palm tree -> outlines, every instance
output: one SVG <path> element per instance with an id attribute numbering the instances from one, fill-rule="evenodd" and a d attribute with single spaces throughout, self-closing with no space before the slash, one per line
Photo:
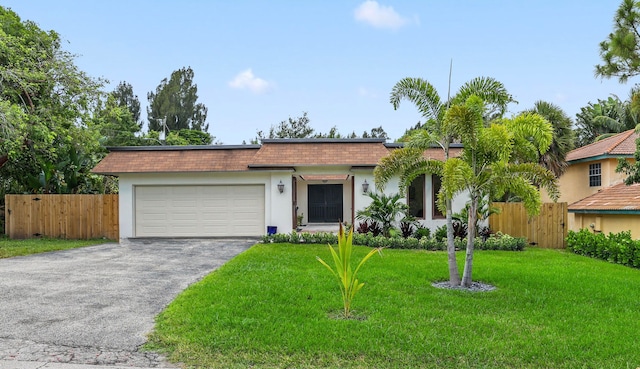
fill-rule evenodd
<path id="1" fill-rule="evenodd" d="M 562 176 L 568 165 L 566 161 L 566 154 L 574 148 L 574 133 L 572 129 L 572 121 L 561 108 L 554 104 L 544 101 L 538 101 L 534 103 L 534 108 L 527 110 L 528 113 L 535 113 L 545 118 L 553 126 L 553 140 L 548 151 L 540 156 L 539 163 L 551 171 L 558 177 Z"/>
<path id="2" fill-rule="evenodd" d="M 532 113 L 524 114 L 512 119 L 503 119 L 486 127 L 484 121 L 484 104 L 481 98 L 471 95 L 463 105 L 455 105 L 448 109 L 442 126 L 448 131 L 454 132 L 463 144 L 461 157 L 447 159 L 443 166 L 442 190 L 439 195 L 440 199 L 451 198 L 459 193 L 469 192 L 471 199 L 468 212 L 468 229 L 466 256 L 461 286 L 470 287 L 472 283 L 473 253 L 479 203 L 484 198 L 500 197 L 507 192 L 513 193 L 521 198 L 530 216 L 539 213 L 541 204 L 539 186 L 544 187 L 553 199 L 558 197 L 556 178 L 552 172 L 538 163 L 538 153 L 544 154 L 551 144 L 553 136 L 553 128 L 542 116 Z M 514 155 L 520 159 L 516 163 Z"/>
<path id="3" fill-rule="evenodd" d="M 514 101 L 512 97 L 506 90 L 503 84 L 491 78 L 479 77 L 464 84 L 454 96 L 443 101 L 434 86 L 426 80 L 419 78 L 405 78 L 401 80 L 393 87 L 390 97 L 394 109 L 398 109 L 402 100 L 407 100 L 413 103 L 421 114 L 425 121 L 420 129 L 414 131 L 403 148 L 394 151 L 388 156 L 382 159 L 374 172 L 377 188 L 383 188 L 392 177 L 399 175 L 401 192 L 408 187 L 414 179 L 423 174 L 431 173 L 441 175 L 443 163 L 438 161 L 425 159 L 423 155 L 424 151 L 433 145 L 439 146 L 444 152 L 445 161 L 450 157 L 449 152 L 450 146 L 456 136 L 442 127 L 446 111 L 450 105 L 463 102 L 471 95 L 479 96 L 487 103 L 486 108 L 483 112 L 483 118 L 488 119 L 502 115 L 505 111 L 508 104 Z M 460 281 L 455 254 L 452 215 L 452 198 L 443 198 L 441 204 L 446 214 L 449 279 L 451 285 L 459 285 Z"/>
<path id="4" fill-rule="evenodd" d="M 615 95 L 607 98 L 607 100 L 600 100 L 596 103 L 590 103 L 586 106 L 581 108 L 580 113 L 576 114 L 576 146 L 580 147 L 610 136 L 630 129 L 634 129 L 640 121 L 639 106 L 638 100 L 639 98 L 637 89 L 630 90 L 630 97 L 628 101 L 623 101 Z"/>
<path id="5" fill-rule="evenodd" d="M 369 196 L 372 200 L 372 201 L 366 208 L 357 212 L 356 217 L 358 219 L 366 219 L 382 223 L 383 233 L 386 237 L 389 237 L 394 223 L 400 215 L 405 214 L 408 209 L 407 205 L 399 201 L 404 197 L 400 194 L 387 195 L 383 193 L 379 194 L 370 191 Z"/>

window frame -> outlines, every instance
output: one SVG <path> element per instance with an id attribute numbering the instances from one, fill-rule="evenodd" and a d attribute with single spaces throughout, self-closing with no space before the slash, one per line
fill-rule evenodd
<path id="1" fill-rule="evenodd" d="M 589 187 L 601 187 L 602 185 L 602 168 L 601 163 L 591 163 L 593 164 L 589 164 L 589 170 L 588 174 L 589 180 Z"/>

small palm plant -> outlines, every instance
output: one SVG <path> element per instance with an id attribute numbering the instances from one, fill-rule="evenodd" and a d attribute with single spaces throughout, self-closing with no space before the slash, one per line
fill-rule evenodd
<path id="1" fill-rule="evenodd" d="M 344 314 L 345 318 L 349 318 L 351 313 L 351 303 L 354 297 L 364 284 L 357 279 L 357 273 L 364 263 L 369 259 L 377 252 L 381 255 L 381 248 L 377 248 L 370 251 L 358 264 L 354 271 L 351 266 L 353 229 L 351 229 L 346 236 L 342 224 L 340 224 L 338 236 L 338 252 L 330 244 L 329 246 L 335 265 L 335 269 L 319 257 L 316 257 L 318 261 L 328 269 L 338 280 L 340 286 L 344 307 Z"/>

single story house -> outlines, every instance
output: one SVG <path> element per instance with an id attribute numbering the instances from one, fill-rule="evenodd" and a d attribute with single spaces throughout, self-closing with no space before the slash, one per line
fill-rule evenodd
<path id="1" fill-rule="evenodd" d="M 621 230 L 640 229 L 640 216 L 631 209 L 623 209 L 622 201 L 626 198 L 630 205 L 634 203 L 638 187 L 626 188 L 623 182 L 626 177 L 624 173 L 615 172 L 619 158 L 623 158 L 631 163 L 635 162 L 634 155 L 636 148 L 636 141 L 640 135 L 633 130 L 629 130 L 576 149 L 568 153 L 566 159 L 569 165 L 566 171 L 559 179 L 560 198 L 558 202 L 568 202 L 568 229 L 575 231 L 585 228 L 600 232 L 617 232 Z M 543 202 L 552 201 L 543 192 Z M 640 237 L 636 232 L 636 237 Z"/>
<path id="2" fill-rule="evenodd" d="M 336 223 L 341 220 L 353 223 L 357 211 L 365 208 L 371 202 L 368 191 L 377 191 L 374 184 L 373 171 L 380 159 L 399 147 L 399 144 L 387 144 L 384 139 L 264 139 L 260 145 L 168 146 L 124 147 L 110 148 L 109 154 L 93 169 L 94 173 L 119 176 L 119 216 L 120 238 L 145 237 L 200 237 L 261 236 L 267 232 L 267 227 L 276 227 L 279 233 L 288 233 L 296 229 L 297 217 L 302 214 L 304 223 Z M 439 189 L 439 177 L 427 175 L 419 178 L 404 192 L 412 213 L 426 226 L 433 229 L 445 223 L 444 218 L 435 205 L 436 194 Z M 440 148 L 425 150 L 425 157 L 442 160 L 444 155 Z M 390 181 L 385 189 L 385 193 L 398 193 L 398 179 Z M 463 195 L 454 200 L 454 211 L 462 209 L 468 199 Z M 459 152 L 461 147 L 453 147 L 453 153 Z"/>

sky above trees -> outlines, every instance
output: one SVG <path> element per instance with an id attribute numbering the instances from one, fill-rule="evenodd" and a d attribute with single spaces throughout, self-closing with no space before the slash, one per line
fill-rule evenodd
<path id="1" fill-rule="evenodd" d="M 362 132 L 381 125 L 393 140 L 421 119 L 414 106 L 406 105 L 395 111 L 388 100 L 392 87 L 404 77 L 427 78 L 442 94 L 446 94 L 450 63 L 453 59 L 452 92 L 466 81 L 479 76 L 489 76 L 501 81 L 520 104 L 510 104 L 509 112 L 514 114 L 532 108 L 535 101 L 543 100 L 557 104 L 573 119 L 583 106 L 614 94 L 625 100 L 636 79 L 631 78 L 626 85 L 594 77 L 595 65 L 599 63 L 599 44 L 611 32 L 613 16 L 621 0 L 575 1 L 428 1 L 247 1 L 121 1 L 98 2 L 74 0 L 4 0 L 2 5 L 11 8 L 24 20 L 32 20 L 45 30 L 54 30 L 62 36 L 64 50 L 80 55 L 75 64 L 92 77 L 103 77 L 111 81 L 106 90 L 113 90 L 121 80 L 131 84 L 142 105 L 142 120 L 146 122 L 146 95 L 175 70 L 191 66 L 200 101 L 208 107 L 209 132 L 224 144 L 238 144 L 290 117 L 297 117 L 308 111 L 311 126 L 318 132 L 327 132 L 334 126 L 341 132 Z"/>

